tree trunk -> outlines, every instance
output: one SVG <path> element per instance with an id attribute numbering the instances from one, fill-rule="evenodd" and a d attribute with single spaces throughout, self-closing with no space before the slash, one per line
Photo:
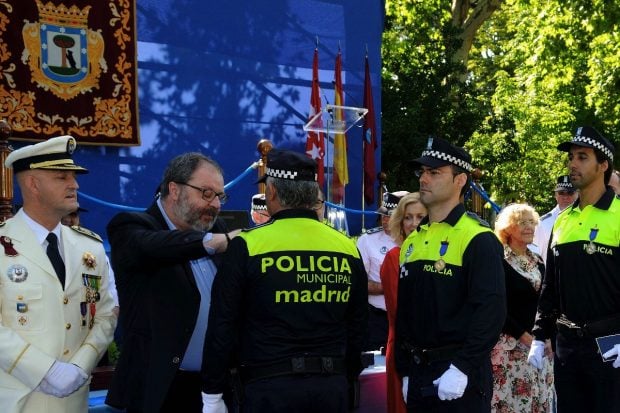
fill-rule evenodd
<path id="1" fill-rule="evenodd" d="M 452 57 L 453 62 L 460 63 L 464 69 L 459 75 L 459 81 L 466 81 L 466 75 L 468 59 L 468 55 L 476 35 L 477 31 L 481 26 L 500 7 L 504 0 L 480 0 L 476 1 L 466 0 L 452 0 L 452 20 L 454 27 L 461 30 L 460 38 L 463 40 L 460 48 L 455 51 Z"/>

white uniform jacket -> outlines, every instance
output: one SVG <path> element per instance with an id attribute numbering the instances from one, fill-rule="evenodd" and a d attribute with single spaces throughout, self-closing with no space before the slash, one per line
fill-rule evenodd
<path id="1" fill-rule="evenodd" d="M 380 268 L 388 251 L 396 246 L 394 240 L 380 227 L 370 229 L 358 239 L 357 246 L 361 256 L 368 275 L 368 279 L 375 282 L 381 283 L 380 274 Z M 368 301 L 370 305 L 382 310 L 386 310 L 385 299 L 383 294 L 378 295 L 369 295 Z"/>
<path id="2" fill-rule="evenodd" d="M 108 290 L 108 267 L 102 243 L 94 238 L 96 234 L 86 235 L 84 230 L 61 226 L 61 240 L 63 244 L 66 278 L 64 292 L 45 250 L 20 213 L 0 225 L 0 413 L 31 413 L 85 413 L 88 409 L 88 384 L 84 385 L 76 392 L 66 398 L 57 398 L 35 390 L 55 360 L 76 364 L 90 374 L 112 339 L 117 320 L 112 311 L 114 304 Z"/>

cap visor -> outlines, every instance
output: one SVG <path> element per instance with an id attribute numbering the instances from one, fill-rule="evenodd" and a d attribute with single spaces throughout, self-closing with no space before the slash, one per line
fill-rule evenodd
<path id="1" fill-rule="evenodd" d="M 571 147 L 574 145 L 577 146 L 593 148 L 593 146 L 588 144 L 584 142 L 578 142 L 571 141 L 567 142 L 564 142 L 558 145 L 557 149 L 564 152 L 569 152 Z"/>
<path id="2" fill-rule="evenodd" d="M 262 183 L 266 183 L 265 182 L 267 178 L 267 175 L 265 174 L 256 181 L 255 180 L 254 184 Z"/>
<path id="3" fill-rule="evenodd" d="M 451 164 L 450 162 L 432 157 L 426 156 L 412 160 L 411 163 L 415 166 L 425 166 L 433 168 L 437 168 Z"/>
<path id="4" fill-rule="evenodd" d="M 46 167 L 39 167 L 35 169 L 46 170 L 48 170 L 73 171 L 78 174 L 86 174 L 90 172 L 85 168 L 72 164 L 67 164 L 65 165 L 57 165 Z"/>

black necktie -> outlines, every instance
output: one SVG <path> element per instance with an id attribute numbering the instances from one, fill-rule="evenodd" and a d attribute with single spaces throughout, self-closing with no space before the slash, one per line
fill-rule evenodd
<path id="1" fill-rule="evenodd" d="M 46 238 L 48 244 L 46 252 L 64 289 L 65 279 L 65 268 L 64 263 L 60 255 L 58 245 L 58 241 L 57 237 L 54 233 L 50 232 Z"/>

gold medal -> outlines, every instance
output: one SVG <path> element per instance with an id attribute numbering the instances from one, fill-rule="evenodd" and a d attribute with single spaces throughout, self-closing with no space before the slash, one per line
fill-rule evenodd
<path id="1" fill-rule="evenodd" d="M 442 240 L 440 247 L 439 254 L 440 256 L 438 260 L 433 265 L 436 271 L 440 272 L 444 270 L 446 266 L 446 262 L 443 259 L 443 257 L 446 253 L 448 249 L 449 243 L 447 239 L 443 241 Z"/>
<path id="2" fill-rule="evenodd" d="M 594 243 L 591 241 L 586 247 L 586 252 L 591 255 L 592 253 L 593 255 L 596 251 L 596 248 Z"/>

